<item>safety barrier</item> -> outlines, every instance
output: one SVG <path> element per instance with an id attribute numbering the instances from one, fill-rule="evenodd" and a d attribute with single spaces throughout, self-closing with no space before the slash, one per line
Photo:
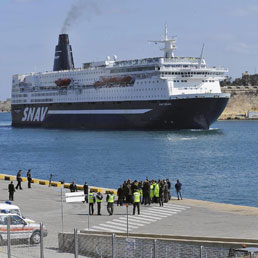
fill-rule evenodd
<path id="1" fill-rule="evenodd" d="M 93 186 L 89 186 L 90 192 L 94 192 L 95 193 L 100 192 L 104 194 L 108 194 L 112 192 L 116 195 L 117 195 L 117 191 L 114 189 L 105 188 L 101 188 Z M 63 183 L 55 181 L 51 181 L 51 186 L 56 187 L 62 187 L 62 186 L 67 189 L 69 189 L 70 183 Z M 13 181 L 17 180 L 16 179 L 16 176 L 4 174 L 0 174 L 0 180 Z M 33 178 L 32 181 L 33 184 L 36 184 L 49 186 L 49 180 L 45 180 L 37 179 Z M 83 190 L 83 185 L 77 185 L 77 189 L 79 190 Z M 22 177 L 22 182 L 27 182 L 27 178 L 26 177 Z"/>

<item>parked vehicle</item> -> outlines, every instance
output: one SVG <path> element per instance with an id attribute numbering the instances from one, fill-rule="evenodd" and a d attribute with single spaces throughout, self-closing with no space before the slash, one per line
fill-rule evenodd
<path id="1" fill-rule="evenodd" d="M 0 213 L 0 243 L 6 242 L 7 238 L 7 222 L 9 216 L 10 218 L 10 236 L 11 240 L 14 239 L 20 240 L 25 239 L 29 239 L 32 244 L 39 244 L 40 242 L 41 237 L 40 232 L 40 224 L 38 223 L 27 223 L 23 218 L 16 214 L 4 213 Z M 48 232 L 45 226 L 43 226 L 43 237 L 46 237 Z"/>

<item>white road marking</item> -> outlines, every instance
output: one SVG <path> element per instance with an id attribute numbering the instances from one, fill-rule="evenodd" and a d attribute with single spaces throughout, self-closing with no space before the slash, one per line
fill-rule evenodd
<path id="1" fill-rule="evenodd" d="M 149 216 L 142 213 L 138 216 L 140 217 L 144 217 L 153 219 L 157 220 L 161 220 L 162 218 L 154 216 Z"/>
<path id="2" fill-rule="evenodd" d="M 95 229 L 96 227 L 96 229 L 105 230 L 113 232 L 115 231 L 116 232 L 124 232 L 120 230 L 114 230 L 103 227 L 95 226 L 91 227 Z"/>
<path id="3" fill-rule="evenodd" d="M 177 205 L 168 203 L 166 203 L 166 207 L 167 205 L 170 206 L 174 206 L 180 208 L 192 208 L 188 206 Z M 165 204 L 164 203 L 164 205 L 165 205 Z"/>
<path id="4" fill-rule="evenodd" d="M 124 224 L 111 221 L 107 221 L 106 223 L 114 225 L 125 226 L 127 226 L 127 225 Z M 137 229 L 139 227 L 133 226 L 129 223 L 128 224 L 128 227 L 131 228 Z"/>
<path id="5" fill-rule="evenodd" d="M 160 217 L 164 217 L 164 218 L 168 216 L 169 215 L 153 210 L 149 210 L 147 211 L 146 211 L 142 214 L 149 214 L 160 215 Z"/>
<path id="6" fill-rule="evenodd" d="M 133 219 L 129 218 L 129 221 L 137 222 L 145 224 L 149 224 L 152 222 L 141 221 L 143 220 Z M 120 217 L 119 219 L 123 219 L 125 220 L 128 218 L 124 217 Z"/>
<path id="7" fill-rule="evenodd" d="M 146 226 L 143 224 L 135 223 L 130 221 L 128 223 L 131 225 L 142 226 Z M 112 221 L 118 221 L 122 223 L 127 223 L 127 221 L 123 220 L 115 219 Z"/>
<path id="8" fill-rule="evenodd" d="M 149 208 L 149 211 L 153 211 L 157 212 L 155 211 L 166 214 L 171 214 L 169 213 L 174 214 L 178 212 L 181 212 L 181 210 L 173 210 L 175 211 L 169 210 L 161 209 L 153 207 L 154 208 Z"/>
<path id="9" fill-rule="evenodd" d="M 113 228 L 124 231 L 125 230 L 127 230 L 123 227 L 121 227 L 112 225 L 102 224 L 98 224 L 103 227 Z"/>

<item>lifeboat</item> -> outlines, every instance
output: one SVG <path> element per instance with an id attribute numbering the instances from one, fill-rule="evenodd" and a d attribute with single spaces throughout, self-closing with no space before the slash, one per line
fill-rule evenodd
<path id="1" fill-rule="evenodd" d="M 71 79 L 70 78 L 66 78 L 62 79 L 60 78 L 56 80 L 55 83 L 57 86 L 62 87 L 66 87 L 71 83 Z"/>

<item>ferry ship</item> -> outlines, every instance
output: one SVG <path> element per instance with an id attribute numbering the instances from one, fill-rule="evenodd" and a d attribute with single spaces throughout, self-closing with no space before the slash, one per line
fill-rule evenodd
<path id="1" fill-rule="evenodd" d="M 49 72 L 32 73 L 21 75 L 12 75 L 12 98 L 11 102 L 12 112 L 12 126 L 19 127 L 29 127 L 94 129 L 137 129 L 174 130 L 181 129 L 208 129 L 213 122 L 220 116 L 228 102 L 230 94 L 221 93 L 220 80 L 224 79 L 227 69 L 223 68 L 208 67 L 203 56 L 203 49 L 199 57 L 175 57 L 176 38 L 168 36 L 167 25 L 163 40 L 151 41 L 157 44 L 164 44 L 164 56 L 130 60 L 119 61 L 114 54 L 113 60 L 108 56 L 105 61 L 84 63 L 81 68 L 75 68 L 71 46 L 69 42 L 68 34 L 60 34 L 58 44 L 55 50 L 53 71 Z"/>

